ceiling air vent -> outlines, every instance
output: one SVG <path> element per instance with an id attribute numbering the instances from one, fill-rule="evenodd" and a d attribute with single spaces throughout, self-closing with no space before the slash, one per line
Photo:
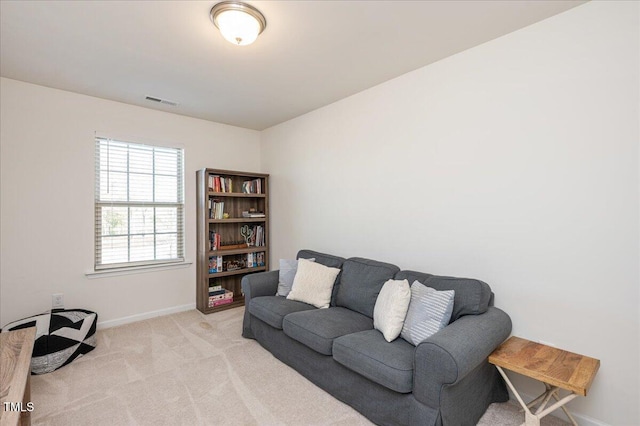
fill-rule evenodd
<path id="1" fill-rule="evenodd" d="M 173 101 L 168 100 L 150 96 L 146 96 L 145 99 L 153 102 L 160 103 L 172 106 L 174 106 L 174 107 L 178 105 L 178 103 Z"/>

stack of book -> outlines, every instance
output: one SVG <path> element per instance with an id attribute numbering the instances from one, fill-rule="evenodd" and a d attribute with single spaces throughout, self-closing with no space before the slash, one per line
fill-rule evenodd
<path id="1" fill-rule="evenodd" d="M 208 187 L 210 191 L 217 192 L 233 192 L 233 183 L 231 178 L 227 178 L 216 175 L 210 175 L 208 179 Z"/>
<path id="2" fill-rule="evenodd" d="M 223 270 L 223 260 L 222 256 L 213 256 L 209 258 L 209 273 L 213 273 L 222 272 Z"/>
<path id="3" fill-rule="evenodd" d="M 209 239 L 210 245 L 209 249 L 210 251 L 214 251 L 219 249 L 221 245 L 221 235 L 216 232 L 210 230 L 209 235 Z"/>
<path id="4" fill-rule="evenodd" d="M 262 186 L 261 181 L 263 181 L 259 178 L 252 180 L 248 181 L 244 181 L 242 187 L 242 192 L 245 193 L 249 193 L 262 194 Z"/>
<path id="5" fill-rule="evenodd" d="M 257 253 L 248 253 L 247 256 L 247 268 L 257 267 L 261 266 L 265 266 L 265 259 L 264 257 L 265 253 L 263 252 L 259 252 Z"/>
<path id="6" fill-rule="evenodd" d="M 211 197 L 208 201 L 209 215 L 210 219 L 223 219 L 224 215 L 224 202 L 217 199 L 211 199 Z"/>
<path id="7" fill-rule="evenodd" d="M 228 304 L 233 302 L 233 297 L 234 293 L 226 289 L 221 288 L 221 286 L 214 286 L 209 288 L 209 294 L 208 307 L 212 308 L 218 306 Z"/>
<path id="8" fill-rule="evenodd" d="M 250 211 L 244 211 L 243 210 L 242 215 L 244 218 L 264 218 L 265 216 L 264 212 Z"/>
<path id="9" fill-rule="evenodd" d="M 255 240 L 254 242 L 254 246 L 265 246 L 264 230 L 263 226 L 259 225 L 255 227 L 254 232 L 254 236 Z"/>

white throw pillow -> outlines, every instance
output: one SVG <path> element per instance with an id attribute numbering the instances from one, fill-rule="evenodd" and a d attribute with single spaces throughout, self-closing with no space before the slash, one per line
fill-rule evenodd
<path id="1" fill-rule="evenodd" d="M 330 267 L 302 258 L 298 260 L 297 270 L 290 293 L 287 295 L 287 299 L 299 301 L 312 305 L 318 308 L 329 308 L 333 286 L 340 269 Z"/>
<path id="2" fill-rule="evenodd" d="M 407 280 L 397 280 L 389 279 L 383 286 L 376 300 L 373 316 L 374 322 L 374 328 L 380 331 L 383 335 L 386 341 L 390 342 L 396 339 L 401 333 L 411 298 L 411 292 L 409 284 Z"/>
<path id="3" fill-rule="evenodd" d="M 439 291 L 424 285 L 415 280 L 411 287 L 411 301 L 404 325 L 401 334 L 402 338 L 406 340 L 413 345 L 417 345 L 446 326 L 449 322 L 453 309 L 455 290 Z"/>
<path id="4" fill-rule="evenodd" d="M 276 295 L 286 297 L 291 290 L 293 283 L 297 270 L 298 260 L 294 260 L 280 259 L 279 264 L 279 280 L 278 287 Z M 315 261 L 315 258 L 311 258 L 310 261 Z"/>

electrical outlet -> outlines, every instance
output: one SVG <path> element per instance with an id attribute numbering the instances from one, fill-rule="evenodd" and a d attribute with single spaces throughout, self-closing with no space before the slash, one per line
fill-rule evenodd
<path id="1" fill-rule="evenodd" d="M 64 296 L 62 293 L 52 294 L 52 308 L 55 309 L 63 309 L 64 307 Z"/>

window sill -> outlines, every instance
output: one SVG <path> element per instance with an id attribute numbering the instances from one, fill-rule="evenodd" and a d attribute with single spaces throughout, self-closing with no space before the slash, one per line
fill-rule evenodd
<path id="1" fill-rule="evenodd" d="M 162 270 L 184 268 L 189 267 L 193 262 L 186 260 L 181 262 L 152 265 L 129 267 L 100 270 L 89 271 L 84 274 L 90 279 L 103 278 L 113 276 L 117 276 L 153 272 Z"/>

